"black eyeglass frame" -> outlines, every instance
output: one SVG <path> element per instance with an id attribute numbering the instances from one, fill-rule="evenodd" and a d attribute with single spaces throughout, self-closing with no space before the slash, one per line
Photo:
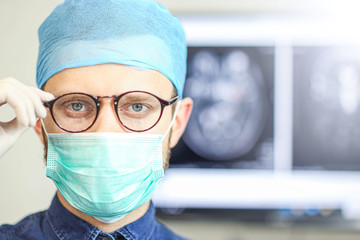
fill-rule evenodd
<path id="1" fill-rule="evenodd" d="M 165 100 L 151 93 L 144 91 L 135 91 L 131 91 L 125 92 L 119 95 L 103 96 L 95 96 L 85 93 L 79 92 L 75 92 L 67 93 L 57 97 L 50 101 L 42 103 L 45 107 L 49 108 L 52 118 L 58 127 L 67 132 L 72 133 L 80 133 L 85 131 L 89 129 L 93 126 L 96 121 L 101 107 L 101 103 L 99 99 L 104 98 L 114 98 L 114 109 L 117 117 L 122 126 L 131 131 L 136 132 L 144 132 L 149 130 L 156 126 L 160 120 L 163 114 L 164 108 L 171 105 L 177 101 L 181 97 L 179 95 L 169 100 Z M 130 93 L 143 93 L 148 94 L 156 98 L 160 102 L 161 108 L 160 114 L 158 120 L 150 127 L 144 130 L 134 130 L 124 125 L 120 118 L 117 110 L 117 106 L 119 101 L 121 97 Z M 96 114 L 94 119 L 91 125 L 84 130 L 76 131 L 71 131 L 66 129 L 59 124 L 56 120 L 53 113 L 53 107 L 56 101 L 61 98 L 68 95 L 72 95 L 74 94 L 84 95 L 91 98 L 95 102 L 96 106 Z"/>

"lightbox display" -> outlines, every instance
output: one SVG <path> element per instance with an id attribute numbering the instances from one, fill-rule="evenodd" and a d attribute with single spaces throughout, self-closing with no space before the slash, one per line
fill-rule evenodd
<path id="1" fill-rule="evenodd" d="M 360 91 L 360 37 L 340 27 L 325 31 L 327 22 L 298 19 L 273 18 L 269 19 L 251 18 L 188 17 L 181 19 L 185 27 L 188 41 L 188 69 L 184 97 L 191 97 L 194 101 L 194 109 L 187 128 L 177 146 L 173 149 L 169 168 L 153 199 L 159 209 L 170 209 L 176 213 L 191 209 L 214 210 L 255 210 L 268 209 L 319 214 L 339 211 L 344 219 L 360 219 Z"/>

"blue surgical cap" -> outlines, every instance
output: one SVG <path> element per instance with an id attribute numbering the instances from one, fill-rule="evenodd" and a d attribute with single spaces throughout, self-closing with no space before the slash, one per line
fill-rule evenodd
<path id="1" fill-rule="evenodd" d="M 36 77 L 37 85 L 40 89 L 51 76 L 65 69 L 107 63 L 117 63 L 144 70 L 157 70 L 169 79 L 175 87 L 179 95 L 182 95 L 186 72 L 186 63 L 187 51 L 184 31 L 178 19 L 172 16 L 170 12 L 159 3 L 149 0 L 67 0 L 55 8 L 55 9 L 40 27 L 38 33 L 40 42 Z"/>

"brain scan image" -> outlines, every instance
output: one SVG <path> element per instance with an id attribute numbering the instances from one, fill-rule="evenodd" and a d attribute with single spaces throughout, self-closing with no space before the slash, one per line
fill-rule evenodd
<path id="1" fill-rule="evenodd" d="M 342 47 L 299 47 L 295 49 L 294 64 L 294 81 L 295 86 L 294 99 L 294 162 L 295 168 L 314 168 L 334 170 L 360 170 L 358 162 L 360 158 L 360 128 L 358 127 L 360 120 L 360 49 L 355 47 Z"/>
<path id="2" fill-rule="evenodd" d="M 236 165 L 236 161 L 250 160 L 254 161 L 266 158 L 266 155 L 272 155 L 272 141 L 273 135 L 272 126 L 273 110 L 272 96 L 273 76 L 273 50 L 269 49 L 243 48 L 221 48 L 217 47 L 195 48 L 189 49 L 187 81 L 184 90 L 184 96 L 190 96 L 194 101 L 194 108 L 186 130 L 182 138 L 182 143 L 186 145 L 187 151 L 191 151 L 200 162 L 213 162 L 213 164 L 229 161 Z M 264 58 L 259 62 L 262 53 L 269 59 Z M 188 161 L 190 156 L 183 155 Z"/>

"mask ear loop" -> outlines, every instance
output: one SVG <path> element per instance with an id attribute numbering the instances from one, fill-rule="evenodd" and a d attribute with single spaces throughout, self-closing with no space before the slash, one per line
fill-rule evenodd
<path id="1" fill-rule="evenodd" d="M 172 118 L 172 120 L 167 130 L 163 136 L 165 138 L 169 132 L 173 125 L 175 121 L 178 111 L 180 105 L 180 101 L 182 100 L 180 100 L 175 104 L 177 104 L 175 109 L 174 114 Z"/>

